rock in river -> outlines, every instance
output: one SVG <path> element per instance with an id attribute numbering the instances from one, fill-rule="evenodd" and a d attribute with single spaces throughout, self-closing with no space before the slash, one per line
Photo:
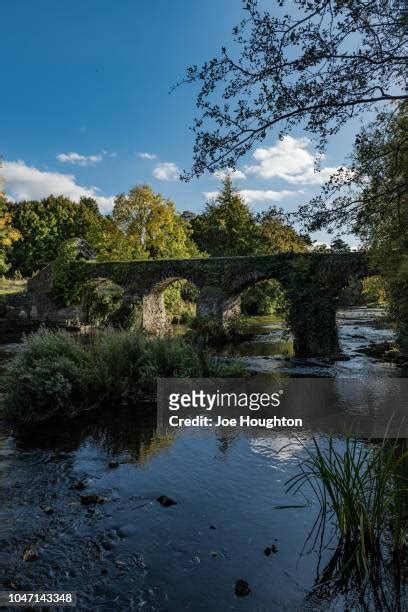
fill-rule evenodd
<path id="1" fill-rule="evenodd" d="M 244 579 L 240 579 L 236 581 L 235 586 L 235 594 L 240 597 L 247 596 L 251 593 L 251 590 L 248 583 Z"/>
<path id="2" fill-rule="evenodd" d="M 81 504 L 85 506 L 93 505 L 101 503 L 102 503 L 106 500 L 104 498 L 99 496 L 96 494 L 90 494 L 86 495 L 81 495 L 80 498 Z"/>
<path id="3" fill-rule="evenodd" d="M 158 502 L 164 507 L 169 507 L 177 504 L 177 502 L 169 497 L 165 495 L 161 495 L 155 500 Z"/>

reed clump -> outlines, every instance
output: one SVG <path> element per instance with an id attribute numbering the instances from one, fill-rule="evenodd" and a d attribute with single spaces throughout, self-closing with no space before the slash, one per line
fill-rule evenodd
<path id="1" fill-rule="evenodd" d="M 307 456 L 299 465 L 299 472 L 287 482 L 288 491 L 296 492 L 306 488 L 312 489 L 320 505 L 320 514 L 316 525 L 320 535 L 334 522 L 339 537 L 335 555 L 328 567 L 330 571 L 325 573 L 325 579 L 342 578 L 351 572 L 365 582 L 373 571 L 377 574 L 386 554 L 392 560 L 401 560 L 405 557 L 408 541 L 408 451 L 404 440 L 386 440 L 367 442 L 356 439 L 345 439 L 344 445 L 336 443 L 330 438 L 325 446 L 313 438 L 312 448 L 306 448 Z"/>

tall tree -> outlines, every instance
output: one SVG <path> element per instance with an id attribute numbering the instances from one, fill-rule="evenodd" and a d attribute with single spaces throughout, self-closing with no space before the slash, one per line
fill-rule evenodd
<path id="1" fill-rule="evenodd" d="M 92 221 L 89 226 L 84 237 L 94 249 L 97 255 L 98 260 L 103 261 L 122 261 L 147 258 L 147 253 L 139 248 L 137 244 L 130 238 L 119 228 L 110 215 L 104 216 L 99 214 L 92 217 Z"/>
<path id="2" fill-rule="evenodd" d="M 340 253 L 343 252 L 350 252 L 350 246 L 339 236 L 337 236 L 331 241 L 330 248 L 331 251 Z"/>
<path id="3" fill-rule="evenodd" d="M 36 201 L 25 201 L 9 204 L 8 209 L 12 216 L 14 227 L 20 232 L 22 239 L 14 243 L 10 250 L 10 261 L 14 269 L 20 270 L 23 275 L 27 276 L 38 270 L 55 259 L 60 245 L 64 240 L 76 237 L 85 237 L 92 221 L 93 215 L 89 209 L 89 203 L 77 203 L 63 196 L 52 196 Z"/>
<path id="4" fill-rule="evenodd" d="M 300 234 L 290 224 L 287 217 L 282 209 L 278 209 L 271 206 L 268 210 L 257 215 L 257 221 L 260 227 L 260 241 L 258 249 L 263 254 L 272 254 L 278 252 L 302 252 L 307 251 L 308 247 L 311 246 L 311 241 L 309 236 Z"/>
<path id="5" fill-rule="evenodd" d="M 323 194 L 312 207 L 311 217 L 317 227 L 328 223 L 341 224 L 348 222 L 370 251 L 375 268 L 384 275 L 386 291 L 390 302 L 392 316 L 397 326 L 400 344 L 408 351 L 408 107 L 399 104 L 391 118 L 380 116 L 365 130 L 363 136 L 356 141 L 350 168 L 339 172 L 326 188 L 330 196 L 332 190 L 338 192 L 337 197 L 327 197 Z"/>
<path id="6" fill-rule="evenodd" d="M 0 192 L 0 274 L 4 274 L 9 270 L 10 266 L 8 262 L 8 253 L 15 242 L 21 239 L 21 233 L 13 225 L 12 216 L 8 209 L 7 202 L 4 194 Z"/>
<path id="7" fill-rule="evenodd" d="M 204 212 L 192 220 L 193 236 L 200 249 L 214 256 L 252 255 L 256 252 L 259 234 L 255 219 L 246 203 L 237 190 L 233 187 L 231 178 L 228 174 L 224 179 L 222 188 L 217 197 L 206 204 Z"/>
<path id="8" fill-rule="evenodd" d="M 191 237 L 191 230 L 189 225 L 176 211 L 174 203 L 160 194 L 156 193 L 147 185 L 140 185 L 133 188 L 126 194 L 122 193 L 116 197 L 113 212 L 113 220 L 130 241 L 135 253 L 151 258 L 165 258 L 190 257 L 198 254 L 198 250 Z"/>
<path id="9" fill-rule="evenodd" d="M 223 46 L 221 55 L 210 60 L 200 67 L 190 66 L 184 82 L 199 82 L 200 88 L 197 99 L 198 114 L 193 127 L 195 133 L 194 162 L 191 172 L 185 174 L 185 178 L 226 167 L 235 167 L 237 160 L 251 148 L 255 142 L 263 140 L 272 128 L 277 127 L 281 135 L 300 125 L 310 132 L 323 150 L 328 137 L 334 134 L 349 120 L 373 110 L 376 105 L 408 100 L 407 86 L 408 40 L 408 6 L 405 0 L 272 0 L 273 8 L 268 11 L 260 10 L 258 0 L 243 0 L 245 15 L 241 23 L 234 30 L 235 48 L 230 52 Z"/>

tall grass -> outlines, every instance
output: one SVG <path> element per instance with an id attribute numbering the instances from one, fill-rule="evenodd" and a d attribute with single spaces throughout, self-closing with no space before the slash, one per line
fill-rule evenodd
<path id="1" fill-rule="evenodd" d="M 330 438 L 326 448 L 322 448 L 314 438 L 312 449 L 306 447 L 307 457 L 300 465 L 299 472 L 287 482 L 288 490 L 294 492 L 310 487 L 315 494 L 320 504 L 320 514 L 317 524 L 322 540 L 325 529 L 335 518 L 335 524 L 340 536 L 334 559 L 330 566 L 330 576 L 325 571 L 325 579 L 334 577 L 343 578 L 353 572 L 363 582 L 367 581 L 372 571 L 377 572 L 387 543 L 391 543 L 391 555 L 393 559 L 399 558 L 406 553 L 408 523 L 406 509 L 408 482 L 406 471 L 408 456 L 406 446 L 399 441 L 385 440 L 370 444 L 354 439 L 346 439 L 345 446 L 341 451 Z"/>
<path id="2" fill-rule="evenodd" d="M 229 370 L 204 350 L 177 337 L 151 339 L 139 332 L 109 329 L 97 332 L 91 339 L 88 345 L 81 344 L 77 339 L 65 332 L 55 332 L 43 329 L 25 339 L 25 348 L 8 363 L 0 382 L 3 396 L 0 408 L 0 416 L 17 426 L 39 423 L 52 419 L 72 417 L 84 410 L 88 410 L 109 402 L 119 402 L 128 403 L 132 400 L 155 397 L 157 377 L 200 377 L 229 375 Z"/>

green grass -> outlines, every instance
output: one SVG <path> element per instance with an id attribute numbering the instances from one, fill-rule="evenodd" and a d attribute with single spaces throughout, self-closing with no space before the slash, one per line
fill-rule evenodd
<path id="1" fill-rule="evenodd" d="M 306 448 L 307 458 L 300 463 L 299 473 L 290 479 L 287 484 L 289 491 L 296 492 L 305 487 L 313 490 L 320 504 L 319 531 L 323 534 L 327 525 L 331 523 L 333 519 L 340 536 L 336 552 L 336 563 L 332 565 L 332 572 L 336 571 L 339 579 L 354 572 L 361 581 L 366 581 L 372 572 L 377 572 L 386 542 L 391 545 L 391 558 L 400 559 L 406 553 L 408 526 L 406 507 L 408 495 L 408 483 L 406 471 L 408 459 L 408 451 L 404 441 L 384 440 L 375 444 L 370 444 L 354 439 L 346 439 L 344 450 L 339 450 L 330 438 L 327 448 L 323 448 L 313 438 L 313 449 Z"/>

